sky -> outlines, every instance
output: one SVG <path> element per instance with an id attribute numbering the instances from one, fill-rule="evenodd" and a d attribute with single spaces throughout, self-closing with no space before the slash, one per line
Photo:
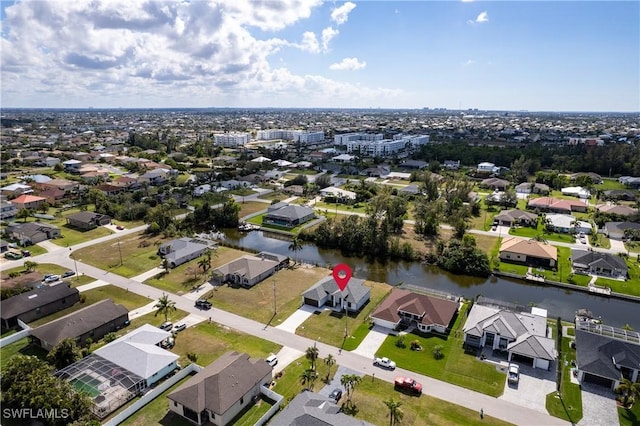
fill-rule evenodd
<path id="1" fill-rule="evenodd" d="M 202 108 L 206 107 L 359 108 L 428 108 L 549 111 L 640 111 L 640 1 L 371 1 L 323 2 L 319 0 L 181 0 L 0 0 L 0 106 L 4 108 Z"/>

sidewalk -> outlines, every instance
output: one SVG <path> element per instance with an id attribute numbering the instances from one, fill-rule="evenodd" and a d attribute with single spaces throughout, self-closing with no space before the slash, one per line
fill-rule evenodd
<path id="1" fill-rule="evenodd" d="M 165 271 L 165 269 L 161 267 L 156 267 L 144 273 L 134 277 L 132 279 L 141 283 Z"/>
<path id="2" fill-rule="evenodd" d="M 93 289 L 108 285 L 109 285 L 109 283 L 102 280 L 96 280 L 86 285 L 78 286 L 77 288 L 80 293 Z"/>

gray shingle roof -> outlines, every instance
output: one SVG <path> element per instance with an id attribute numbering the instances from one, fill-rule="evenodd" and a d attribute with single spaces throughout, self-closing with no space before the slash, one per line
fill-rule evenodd
<path id="1" fill-rule="evenodd" d="M 62 284 L 51 286 L 46 286 L 23 293 L 4 300 L 0 304 L 1 318 L 6 319 L 15 317 L 58 300 L 74 295 L 78 294 L 78 289 Z"/>
<path id="2" fill-rule="evenodd" d="M 332 426 L 336 425 L 345 426 L 374 426 L 363 420 L 358 419 L 340 412 L 339 407 L 331 401 L 325 396 L 312 392 L 307 391 L 299 394 L 275 417 L 269 422 L 270 426 Z"/>
<path id="3" fill-rule="evenodd" d="M 579 369 L 596 375 L 614 380 L 619 380 L 621 376 L 621 372 L 614 366 L 613 359 L 622 366 L 636 369 L 640 369 L 640 346 L 632 343 L 614 339 L 593 333 L 577 329 L 575 330 L 576 352 L 576 360 Z"/>
<path id="4" fill-rule="evenodd" d="M 319 300 L 323 298 L 328 294 L 334 294 L 341 291 L 333 277 L 334 276 L 328 276 L 319 281 L 306 291 L 303 293 L 303 297 L 309 298 L 315 300 Z M 344 291 L 344 300 L 345 300 L 351 303 L 358 303 L 364 297 L 370 293 L 370 288 L 365 286 L 364 285 L 365 280 L 352 277 Z"/>
<path id="5" fill-rule="evenodd" d="M 572 264 L 583 268 L 600 266 L 602 268 L 616 269 L 622 271 L 628 271 L 628 267 L 622 258 L 618 256 L 612 255 L 609 253 L 604 253 L 593 251 L 571 249 L 572 260 Z"/>

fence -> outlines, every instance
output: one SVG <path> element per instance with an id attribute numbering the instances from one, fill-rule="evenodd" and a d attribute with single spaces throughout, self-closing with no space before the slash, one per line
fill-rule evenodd
<path id="1" fill-rule="evenodd" d="M 457 302 L 463 299 L 463 296 L 454 295 L 450 293 L 416 285 L 403 283 L 399 286 L 400 288 L 410 290 L 414 292 L 428 295 L 444 299 L 455 301 Z"/>
<path id="2" fill-rule="evenodd" d="M 30 335 L 32 329 L 25 323 L 18 318 L 18 325 L 23 329 L 20 331 L 15 333 L 4 338 L 0 339 L 0 348 L 15 342 Z"/>
<path id="3" fill-rule="evenodd" d="M 107 422 L 102 425 L 105 426 L 117 426 L 146 405 L 152 401 L 173 385 L 184 378 L 191 373 L 200 371 L 204 368 L 196 364 L 192 363 L 147 393 L 137 401 Z"/>
<path id="4" fill-rule="evenodd" d="M 267 388 L 263 386 L 261 388 L 261 393 L 266 397 L 276 402 L 273 405 L 254 425 L 260 426 L 264 425 L 280 408 L 283 402 L 284 397 Z"/>

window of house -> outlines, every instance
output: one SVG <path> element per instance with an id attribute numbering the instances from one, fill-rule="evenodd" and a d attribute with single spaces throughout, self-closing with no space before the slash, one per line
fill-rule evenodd
<path id="1" fill-rule="evenodd" d="M 244 402 L 244 397 L 241 397 L 240 399 L 240 403 L 243 404 Z"/>

